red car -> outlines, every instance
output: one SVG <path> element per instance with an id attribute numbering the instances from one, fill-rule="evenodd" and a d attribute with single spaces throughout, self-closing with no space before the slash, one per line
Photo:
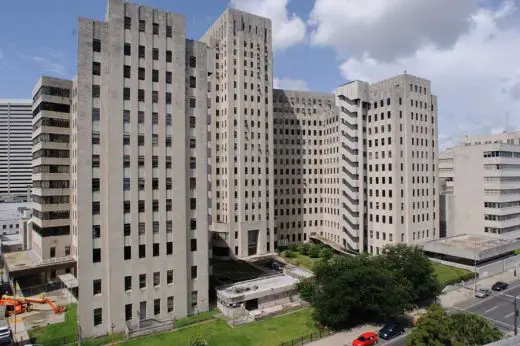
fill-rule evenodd
<path id="1" fill-rule="evenodd" d="M 352 346 L 372 346 L 378 343 L 378 337 L 377 333 L 373 332 L 365 332 L 352 342 Z"/>

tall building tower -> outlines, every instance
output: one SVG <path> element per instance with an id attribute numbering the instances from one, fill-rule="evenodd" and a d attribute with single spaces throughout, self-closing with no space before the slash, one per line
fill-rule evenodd
<path id="1" fill-rule="evenodd" d="M 437 120 L 437 99 L 431 92 L 431 86 L 428 80 L 405 74 L 372 84 L 354 81 L 336 89 L 337 102 L 340 110 L 342 185 L 342 235 L 351 249 L 363 252 L 378 254 L 385 245 L 396 242 L 419 243 L 439 237 L 438 221 Z"/>
<path id="2" fill-rule="evenodd" d="M 78 73 L 73 85 L 71 158 L 72 162 L 71 183 L 72 252 L 77 258 L 79 293 L 79 319 L 83 336 L 101 335 L 125 330 L 126 324 L 149 318 L 169 320 L 208 309 L 208 189 L 207 146 L 208 88 L 215 54 L 203 43 L 185 39 L 185 17 L 120 0 L 109 0 L 105 22 L 80 19 Z"/>
<path id="3" fill-rule="evenodd" d="M 274 229 L 275 225 L 273 200 L 274 196 L 273 154 L 272 61 L 271 20 L 232 9 L 227 9 L 204 35 L 201 40 L 214 49 L 215 59 L 215 79 L 214 108 L 211 117 L 211 134 L 212 138 L 211 169 L 213 256 L 218 257 L 234 256 L 239 258 L 268 253 L 274 250 Z"/>
<path id="4" fill-rule="evenodd" d="M 33 116 L 31 100 L 15 100 L 5 99 L 0 101 L 0 199 L 5 198 L 20 197 L 25 200 L 27 199 L 27 189 L 31 184 L 31 148 L 32 120 Z"/>
<path id="5" fill-rule="evenodd" d="M 35 257 L 34 262 L 50 261 L 67 263 L 71 261 L 70 208 L 69 200 L 70 144 L 70 110 L 72 81 L 43 76 L 33 88 L 33 158 L 32 162 L 33 170 L 32 178 L 33 182 L 32 199 L 32 241 L 30 254 Z M 65 273 L 65 269 L 51 270 L 46 280 L 55 279 L 56 274 Z"/>

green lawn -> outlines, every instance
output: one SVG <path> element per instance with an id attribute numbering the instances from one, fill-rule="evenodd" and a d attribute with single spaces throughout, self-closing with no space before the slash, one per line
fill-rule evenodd
<path id="1" fill-rule="evenodd" d="M 516 255 L 520 255 L 520 249 L 517 249 L 514 251 Z"/>
<path id="2" fill-rule="evenodd" d="M 33 329 L 29 331 L 29 335 L 31 338 L 35 338 L 34 342 L 38 344 L 44 344 L 42 345 L 53 344 L 60 344 L 59 340 L 65 338 L 73 338 L 73 336 L 77 335 L 77 314 L 76 305 L 69 305 L 65 314 L 65 321 L 62 323 L 54 324 L 47 326 Z"/>
<path id="3" fill-rule="evenodd" d="M 319 260 L 320 262 L 320 258 L 312 258 L 306 255 L 304 255 L 298 252 L 295 252 L 296 256 L 297 257 L 291 258 L 286 257 L 284 256 L 280 256 L 292 264 L 300 266 L 311 271 L 313 271 L 315 263 L 316 264 Z"/>
<path id="4" fill-rule="evenodd" d="M 177 320 L 175 322 L 175 327 L 178 328 L 186 327 L 187 326 L 209 320 L 214 319 L 216 314 L 218 313 L 218 309 L 214 309 L 209 311 L 200 313 L 196 315 Z"/>
<path id="5" fill-rule="evenodd" d="M 458 279 L 462 280 L 466 277 L 472 273 L 467 270 L 450 266 L 435 262 L 432 262 L 437 278 L 443 287 L 448 283 Z"/>
<path id="6" fill-rule="evenodd" d="M 304 309 L 289 314 L 255 323 L 249 324 L 242 327 L 232 328 L 223 320 L 217 319 L 175 331 L 158 335 L 135 339 L 124 343 L 124 345 L 133 346 L 143 345 L 152 346 L 166 345 L 189 346 L 191 341 L 197 338 L 201 338 L 207 341 L 208 346 L 275 346 L 284 341 L 288 341 L 318 330 L 312 318 L 310 309 Z"/>

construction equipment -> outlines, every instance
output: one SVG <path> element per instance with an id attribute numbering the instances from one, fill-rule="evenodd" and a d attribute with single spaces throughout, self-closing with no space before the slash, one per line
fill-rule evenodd
<path id="1" fill-rule="evenodd" d="M 9 306 L 13 306 L 12 310 L 17 314 L 29 311 L 32 304 L 48 304 L 51 308 L 55 314 L 59 314 L 63 313 L 66 309 L 66 307 L 57 305 L 54 302 L 47 298 L 28 298 L 20 296 L 13 296 L 3 295 L 0 301 L 0 305 L 6 305 L 10 311 Z"/>

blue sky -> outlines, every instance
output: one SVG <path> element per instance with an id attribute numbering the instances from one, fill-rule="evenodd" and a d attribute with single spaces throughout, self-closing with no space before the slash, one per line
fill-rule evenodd
<path id="1" fill-rule="evenodd" d="M 357 79 L 375 82 L 406 71 L 432 81 L 432 90 L 438 97 L 440 143 L 442 147 L 453 145 L 464 135 L 486 134 L 520 129 L 520 0 L 134 0 L 133 2 L 186 15 L 187 37 L 197 40 L 226 7 L 233 7 L 271 18 L 273 27 L 275 87 L 329 92 L 345 81 Z M 2 19 L 0 23 L 0 98 L 30 98 L 33 85 L 42 74 L 71 78 L 75 72 L 77 43 L 76 28 L 80 16 L 103 20 L 107 0 L 7 0 L 2 2 Z"/>
<path id="2" fill-rule="evenodd" d="M 4 15 L 0 24 L 0 98 L 30 98 L 33 85 L 41 75 L 45 74 L 60 77 L 71 78 L 76 71 L 77 40 L 76 30 L 79 16 L 98 19 L 103 19 L 107 0 L 54 0 L 50 1 L 18 0 L 2 2 L 2 11 Z M 325 49 L 304 45 L 297 45 L 275 53 L 275 77 L 306 80 L 314 90 L 330 91 L 343 80 L 334 61 L 336 55 L 332 49 Z M 187 36 L 197 40 L 230 3 L 226 0 L 193 0 L 189 1 L 153 0 L 138 0 L 134 2 L 185 15 L 187 27 Z M 290 2 L 289 10 L 303 17 L 307 16 L 313 6 L 314 0 L 299 0 Z"/>

